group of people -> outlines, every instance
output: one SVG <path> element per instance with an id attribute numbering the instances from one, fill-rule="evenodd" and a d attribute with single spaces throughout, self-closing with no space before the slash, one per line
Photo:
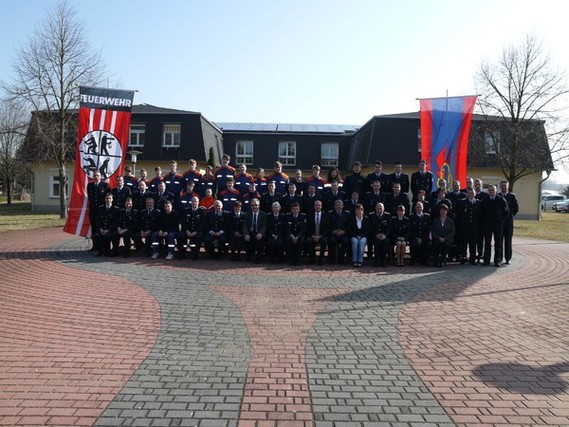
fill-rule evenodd
<path id="1" fill-rule="evenodd" d="M 110 188 L 97 171 L 87 188 L 94 251 L 101 255 L 117 256 L 120 252 L 128 258 L 133 247 L 157 259 L 162 253 L 166 259 L 190 257 L 198 260 L 203 245 L 208 258 L 219 259 L 226 255 L 238 261 L 244 254 L 250 262 L 279 262 L 286 258 L 291 265 L 299 265 L 302 260 L 321 265 L 325 262 L 344 264 L 350 261 L 355 268 L 363 266 L 364 255 L 375 266 L 404 265 L 409 251 L 411 264 L 444 266 L 449 261 L 474 264 L 491 265 L 493 241 L 494 251 L 493 264 L 498 267 L 512 259 L 513 218 L 519 210 L 516 196 L 509 192 L 508 181 L 501 181 L 499 190 L 492 184 L 484 192 L 482 180 L 468 178 L 464 189 L 459 181 L 452 182 L 449 190 L 445 181 L 434 177 L 426 168 L 426 162 L 421 160 L 417 171 L 410 176 L 402 172 L 402 163 L 396 163 L 392 174 L 383 173 L 382 161 L 376 161 L 370 174 L 363 175 L 361 162 L 354 162 L 351 174 L 343 178 L 337 168 L 331 168 L 326 178 L 321 177 L 321 166 L 313 165 L 312 176 L 305 179 L 300 170 L 290 179 L 282 170 L 283 165 L 277 161 L 268 177 L 261 167 L 253 177 L 243 163 L 237 172 L 230 164 L 230 155 L 224 154 L 221 166 L 215 170 L 208 166 L 203 176 L 197 168 L 197 162 L 191 158 L 187 172 L 179 172 L 175 161 L 170 162 L 170 171 L 164 174 L 158 166 L 150 179 L 142 169 L 140 178 L 134 177 L 129 167 L 125 168 L 125 175 L 117 178 L 115 188 Z M 432 192 L 434 178 L 438 189 Z"/>

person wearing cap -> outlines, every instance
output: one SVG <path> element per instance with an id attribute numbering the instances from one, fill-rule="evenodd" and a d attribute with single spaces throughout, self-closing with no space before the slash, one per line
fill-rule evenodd
<path id="1" fill-rule="evenodd" d="M 447 265 L 447 258 L 450 248 L 453 243 L 455 231 L 455 224 L 452 218 L 448 215 L 449 211 L 449 207 L 445 204 L 441 204 L 439 207 L 439 216 L 432 221 L 432 235 L 433 255 L 435 266 L 440 267 Z"/>
<path id="2" fill-rule="evenodd" d="M 237 200 L 232 207 L 232 211 L 227 212 L 227 234 L 229 246 L 231 254 L 231 260 L 236 261 L 240 261 L 240 254 L 244 246 L 243 223 L 245 219 L 245 214 L 242 210 L 242 203 Z"/>

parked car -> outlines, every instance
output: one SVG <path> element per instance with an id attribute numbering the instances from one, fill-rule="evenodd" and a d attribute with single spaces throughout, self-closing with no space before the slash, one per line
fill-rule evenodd
<path id="1" fill-rule="evenodd" d="M 552 209 L 556 212 L 564 212 L 569 213 L 569 200 L 565 200 L 563 201 L 557 202 L 552 205 Z"/>
<path id="2" fill-rule="evenodd" d="M 545 211 L 553 209 L 552 208 L 554 203 L 555 203 L 566 200 L 567 199 L 565 195 L 544 195 L 543 197 L 542 195 L 541 209 Z"/>

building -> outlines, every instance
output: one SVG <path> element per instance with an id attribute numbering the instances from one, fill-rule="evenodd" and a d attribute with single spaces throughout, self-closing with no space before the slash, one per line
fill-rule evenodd
<path id="1" fill-rule="evenodd" d="M 421 157 L 420 120 L 418 112 L 375 116 L 362 126 L 352 125 L 333 125 L 258 123 L 232 123 L 212 122 L 198 112 L 170 109 L 144 104 L 133 106 L 130 138 L 128 149 L 137 151 L 135 168 L 146 168 L 152 177 L 154 166 L 160 166 L 166 171 L 171 160 L 178 161 L 180 171 L 187 169 L 187 161 L 192 157 L 203 167 L 208 163 L 218 165 L 223 152 L 231 154 L 233 164 L 245 163 L 251 171 L 261 167 L 270 170 L 275 160 L 280 160 L 288 173 L 300 168 L 308 175 L 313 164 L 321 165 L 323 172 L 334 165 L 348 174 L 353 161 L 358 160 L 370 168 L 377 158 L 384 163 L 384 172 L 391 173 L 394 163 L 401 162 L 407 174 L 414 172 Z M 500 118 L 474 115 L 469 142 L 468 175 L 483 180 L 485 184 L 496 183 L 503 179 L 503 159 L 507 154 L 506 127 Z M 543 122 L 532 121 L 524 124 L 531 132 L 525 132 L 521 142 L 537 149 L 522 160 L 528 174 L 516 182 L 515 188 L 520 204 L 519 219 L 538 219 L 540 212 L 540 188 L 543 171 L 553 169 Z M 33 210 L 58 210 L 59 183 L 57 179 L 58 171 L 50 160 L 28 157 L 33 175 L 32 200 Z M 69 159 L 70 180 L 73 174 L 73 159 Z M 27 137 L 28 145 L 33 144 L 33 135 Z"/>

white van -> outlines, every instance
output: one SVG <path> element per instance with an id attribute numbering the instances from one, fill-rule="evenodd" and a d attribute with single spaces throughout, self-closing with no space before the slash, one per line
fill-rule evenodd
<path id="1" fill-rule="evenodd" d="M 545 211 L 550 210 L 552 210 L 552 205 L 557 202 L 566 200 L 566 196 L 564 195 L 543 195 L 542 198 L 541 205 L 541 209 Z"/>

